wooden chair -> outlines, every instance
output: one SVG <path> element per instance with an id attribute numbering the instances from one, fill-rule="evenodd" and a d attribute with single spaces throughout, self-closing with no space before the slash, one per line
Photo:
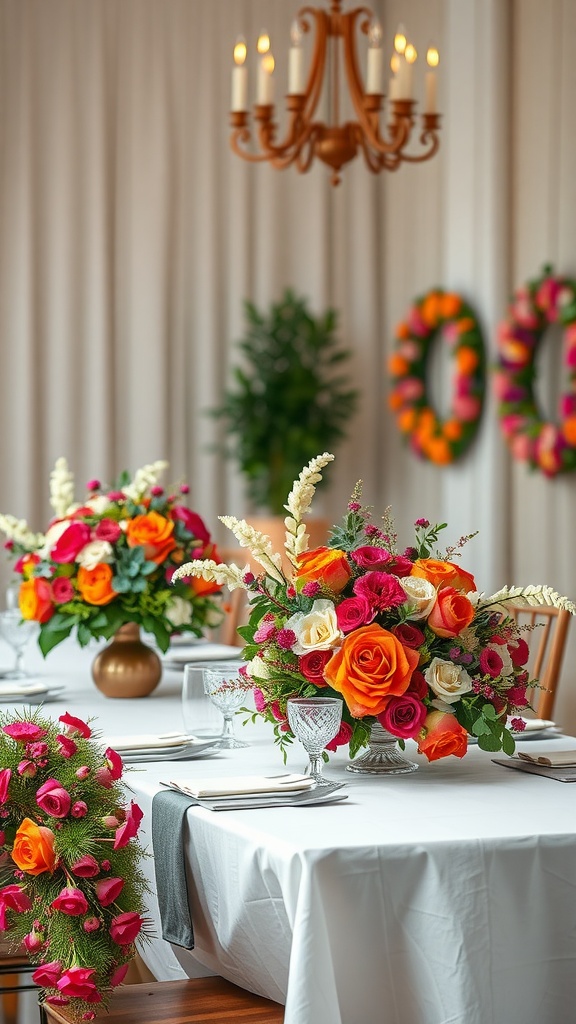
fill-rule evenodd
<path id="1" fill-rule="evenodd" d="M 94 1024 L 174 1024 L 219 1024 L 224 1021 L 237 1022 L 241 1024 L 283 1024 L 285 1007 L 270 1000 L 254 995 L 220 978 L 210 977 L 189 980 L 120 986 L 113 995 L 109 1012 L 97 1011 Z M 43 1004 L 48 1024 L 72 1024 L 74 1018 L 68 1007 L 53 1007 Z"/>
<path id="2" fill-rule="evenodd" d="M 528 665 L 531 678 L 538 678 L 541 688 L 535 688 L 528 694 L 537 718 L 551 719 L 561 673 L 571 613 L 550 606 L 530 607 L 518 605 L 506 607 L 519 624 L 525 624 L 533 628 L 523 631 L 522 635 L 531 650 Z"/>
<path id="3" fill-rule="evenodd" d="M 31 964 L 25 953 L 8 953 L 0 942 L 0 1021 L 4 1024 L 18 1024 L 19 996 L 21 992 L 33 990 L 39 992 L 38 986 L 33 983 L 27 976 L 35 969 L 35 965 Z"/>

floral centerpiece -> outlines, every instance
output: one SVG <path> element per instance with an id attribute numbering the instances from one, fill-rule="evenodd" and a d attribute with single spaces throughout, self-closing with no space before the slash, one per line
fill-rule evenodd
<path id="1" fill-rule="evenodd" d="M 223 616 L 218 601 L 219 585 L 199 579 L 179 579 L 175 586 L 171 585 L 175 569 L 190 557 L 215 557 L 215 548 L 209 532 L 201 517 L 182 502 L 189 489 L 184 483 L 172 493 L 160 485 L 159 480 L 168 463 L 159 461 L 139 469 L 131 480 L 125 472 L 113 488 L 103 487 L 97 479 L 89 482 L 83 503 L 74 502 L 74 479 L 64 458 L 58 459 L 51 476 L 51 503 L 55 516 L 44 535 L 32 532 L 25 521 L 0 514 L 0 528 L 8 538 L 5 546 L 18 557 L 14 567 L 19 579 L 19 605 L 23 618 L 40 623 L 39 644 L 44 655 L 75 630 L 81 647 L 94 638 L 110 639 L 123 624 L 135 623 L 154 635 L 160 649 L 166 652 L 172 632 L 187 632 L 199 636 L 206 627 L 217 625 Z"/>
<path id="2" fill-rule="evenodd" d="M 126 803 L 122 782 L 123 764 L 118 753 L 100 743 L 88 724 L 66 712 L 56 723 L 37 712 L 19 717 L 0 715 L 0 928 L 15 951 L 23 945 L 34 965 L 33 981 L 42 988 L 46 1003 L 56 1006 L 70 1005 L 76 1017 L 86 1021 L 95 1017 L 94 1007 L 106 1006 L 111 990 L 123 980 L 135 951 L 135 937 L 147 935 L 143 898 L 148 886 L 138 864 L 144 853 L 136 835 L 143 814 L 135 802 Z"/>
<path id="3" fill-rule="evenodd" d="M 310 462 L 293 486 L 286 503 L 286 554 L 294 570 L 289 579 L 283 571 L 281 556 L 273 551 L 269 539 L 233 517 L 220 517 L 263 568 L 262 574 L 211 560 L 195 560 L 177 570 L 174 577 L 194 575 L 233 588 L 241 586 L 250 592 L 251 612 L 248 625 L 239 629 L 246 642 L 243 654 L 254 689 L 257 714 L 274 723 L 276 739 L 283 748 L 292 738 L 286 716 L 286 699 L 296 696 L 341 696 L 344 702 L 342 727 L 328 749 L 348 743 L 352 757 L 368 742 L 372 725 L 377 722 L 401 742 L 412 737 L 430 761 L 453 754 L 461 758 L 466 753 L 468 735 L 477 737 L 479 746 L 490 751 L 514 752 L 513 730 L 524 728 L 520 713 L 528 708 L 527 690 L 535 684 L 526 668 L 529 650 L 520 628 L 505 608 L 511 602 L 533 605 L 550 604 L 576 612 L 576 606 L 547 587 L 504 588 L 490 597 L 478 592 L 473 576 L 454 561 L 467 537 L 443 554 L 436 550 L 439 532 L 447 525 L 431 526 L 426 519 L 417 520 L 415 544 L 399 552 L 389 509 L 378 526 L 372 521 L 372 511 L 361 504 L 361 484 L 356 487 L 341 524 L 332 529 L 329 546 L 308 550 L 304 516 L 308 510 L 322 469 L 334 458 L 328 452 Z"/>

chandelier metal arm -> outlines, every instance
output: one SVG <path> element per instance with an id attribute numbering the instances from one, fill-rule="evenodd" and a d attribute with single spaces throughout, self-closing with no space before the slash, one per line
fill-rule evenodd
<path id="1" fill-rule="evenodd" d="M 415 163 L 423 162 L 433 157 L 438 150 L 440 145 L 440 140 L 438 134 L 440 115 L 424 113 L 423 116 L 423 128 L 419 138 L 420 145 L 426 146 L 429 142 L 429 147 L 417 155 L 405 154 L 401 154 L 401 158 L 402 162 Z"/>

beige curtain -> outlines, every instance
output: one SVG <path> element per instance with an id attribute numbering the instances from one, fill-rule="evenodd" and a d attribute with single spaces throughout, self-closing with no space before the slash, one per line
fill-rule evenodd
<path id="1" fill-rule="evenodd" d="M 271 34 L 278 62 L 278 95 L 282 97 L 290 23 L 298 4 L 280 0 L 0 0 L 0 510 L 18 514 L 41 530 L 49 515 L 48 476 L 55 459 L 64 453 L 82 484 L 163 457 L 170 459 L 172 476 L 189 478 L 193 503 L 216 530 L 216 514 L 245 512 L 242 484 L 233 467 L 209 451 L 218 429 L 204 411 L 219 402 L 243 325 L 242 302 L 246 296 L 265 307 L 289 285 L 308 297 L 317 312 L 332 303 L 340 312 L 340 338 L 353 349 L 351 376 L 363 395 L 346 443 L 339 448 L 323 512 L 338 517 L 358 476 L 364 478 L 366 499 L 378 508 L 393 504 L 402 544 L 410 543 L 412 521 L 419 516 L 451 523 L 449 542 L 476 528 L 481 533 L 464 557 L 485 590 L 504 582 L 546 582 L 575 597 L 572 524 L 575 477 L 551 483 L 508 462 L 490 403 L 477 441 L 460 465 L 443 471 L 414 459 L 403 445 L 386 407 L 386 358 L 392 347 L 393 329 L 413 298 L 437 284 L 460 289 L 478 309 L 489 345 L 511 288 L 552 259 L 560 271 L 576 276 L 576 143 L 571 123 L 576 71 L 571 57 L 576 32 L 574 0 L 375 0 L 388 41 L 400 20 L 408 26 L 422 55 L 432 38 L 441 46 L 440 109 L 445 113 L 441 153 L 431 162 L 373 178 L 357 159 L 337 190 L 329 187 L 327 169 L 317 165 L 307 175 L 249 166 L 229 153 L 228 110 L 232 45 L 241 32 L 252 46 L 262 26 Z M 566 718 L 576 723 L 576 697 L 566 692 Z M 417 67 L 417 87 L 422 95 L 422 62 Z"/>

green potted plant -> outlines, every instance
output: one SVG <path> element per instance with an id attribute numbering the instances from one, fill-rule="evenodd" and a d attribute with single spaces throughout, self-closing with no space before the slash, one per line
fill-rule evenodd
<path id="1" fill-rule="evenodd" d="M 238 344 L 242 357 L 241 364 L 233 368 L 233 384 L 225 391 L 223 404 L 210 413 L 223 422 L 226 438 L 220 449 L 236 460 L 245 480 L 247 497 L 255 514 L 283 516 L 286 496 L 300 470 L 317 452 L 331 449 L 344 435 L 358 398 L 358 392 L 350 386 L 349 372 L 343 368 L 351 353 L 341 346 L 336 337 L 337 315 L 333 308 L 315 317 L 309 310 L 307 301 L 286 288 L 280 300 L 262 314 L 251 301 L 245 301 L 246 335 Z"/>

